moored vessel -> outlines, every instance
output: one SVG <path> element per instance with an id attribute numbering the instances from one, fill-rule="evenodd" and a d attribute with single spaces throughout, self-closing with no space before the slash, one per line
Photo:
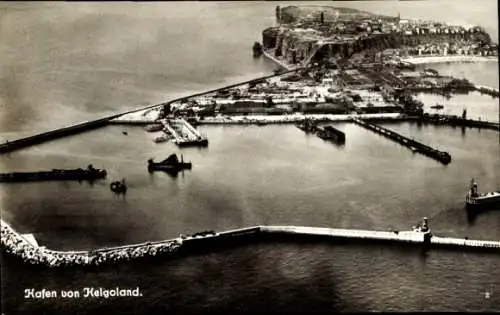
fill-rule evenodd
<path id="1" fill-rule="evenodd" d="M 71 180 L 75 180 L 79 181 L 86 180 L 91 181 L 105 178 L 107 174 L 106 170 L 102 169 L 97 169 L 90 165 L 85 169 L 80 168 L 69 170 L 57 169 L 53 169 L 49 171 L 27 172 L 20 172 L 4 173 L 0 174 L 0 182 L 16 182 L 39 181 L 50 181 Z"/>
<path id="2" fill-rule="evenodd" d="M 444 107 L 444 106 L 440 104 L 437 104 L 432 106 L 429 108 L 436 109 L 443 109 Z"/>
<path id="3" fill-rule="evenodd" d="M 258 42 L 255 42 L 252 48 L 253 52 L 253 56 L 256 57 L 260 57 L 263 53 L 263 49 L 262 45 Z"/>
<path id="4" fill-rule="evenodd" d="M 477 182 L 472 178 L 470 186 L 469 191 L 466 197 L 466 203 L 467 209 L 472 209 L 479 208 L 487 206 L 495 205 L 500 205 L 500 191 L 496 191 L 484 193 L 478 193 L 478 187 Z"/>

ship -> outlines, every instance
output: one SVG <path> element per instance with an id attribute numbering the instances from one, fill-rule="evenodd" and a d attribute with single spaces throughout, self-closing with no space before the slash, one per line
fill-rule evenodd
<path id="1" fill-rule="evenodd" d="M 57 169 L 53 169 L 49 171 L 25 172 L 18 172 L 4 173 L 0 174 L 0 182 L 16 182 L 39 181 L 51 181 L 74 180 L 81 181 L 83 180 L 92 181 L 100 179 L 104 179 L 107 175 L 106 170 L 102 169 L 97 169 L 90 165 L 85 169 L 81 168 L 69 170 Z"/>
<path id="2" fill-rule="evenodd" d="M 150 172 L 159 171 L 163 171 L 172 173 L 176 173 L 185 169 L 192 169 L 192 162 L 184 162 L 182 154 L 180 162 L 175 152 L 164 160 L 160 162 L 156 162 L 152 159 L 148 159 L 148 171 Z"/>
<path id="3" fill-rule="evenodd" d="M 500 205 L 500 191 L 496 191 L 484 193 L 478 193 L 478 187 L 477 182 L 472 178 L 469 191 L 466 197 L 466 205 L 467 209 L 474 209 L 494 205 Z"/>

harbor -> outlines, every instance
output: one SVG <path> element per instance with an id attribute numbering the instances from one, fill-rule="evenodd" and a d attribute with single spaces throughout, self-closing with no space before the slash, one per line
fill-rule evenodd
<path id="1" fill-rule="evenodd" d="M 0 207 L 2 214 L 2 263 L 5 273 L 4 312 L 66 314 L 83 313 L 225 313 L 252 314 L 261 312 L 306 313 L 411 311 L 498 311 L 499 203 L 494 202 L 499 188 L 498 74 L 495 54 L 484 34 L 497 38 L 496 24 L 489 22 L 497 7 L 458 2 L 453 11 L 439 3 L 344 3 L 351 11 L 330 11 L 328 4 L 280 4 L 280 21 L 274 19 L 277 3 L 238 4 L 178 3 L 107 5 L 78 4 L 74 10 L 59 4 L 47 6 L 35 4 L 15 11 L 6 6 L 2 55 L 3 103 L 0 143 L 10 142 L 82 121 L 109 118 L 103 125 L 38 140 L 19 147 L 4 147 L 0 171 L 8 180 L 0 183 Z M 355 124 L 353 118 L 392 134 L 393 138 L 415 141 L 430 152 L 446 152 L 452 161 L 446 164 L 379 133 Z M 84 292 L 83 288 L 111 290 L 137 291 L 137 298 L 118 296 L 62 299 L 62 292 Z M 80 180 L 68 175 L 90 164 L 106 173 L 105 178 Z M 25 289 L 57 291 L 57 298 L 24 298 Z M 398 34 L 409 31 L 417 33 L 420 27 L 464 34 Z M 454 27 L 460 16 L 484 28 Z M 305 20 L 292 20 L 306 6 Z M 263 29 L 281 29 L 276 37 Z M 474 192 L 469 185 L 472 177 L 477 184 Z"/>

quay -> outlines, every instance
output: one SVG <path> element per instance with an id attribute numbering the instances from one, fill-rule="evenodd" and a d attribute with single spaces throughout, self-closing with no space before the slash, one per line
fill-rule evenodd
<path id="1" fill-rule="evenodd" d="M 401 144 L 407 147 L 414 152 L 420 153 L 436 160 L 446 165 L 451 162 L 451 156 L 446 152 L 438 150 L 424 144 L 408 138 L 388 129 L 362 120 L 353 116 L 352 121 L 360 126 L 365 128 L 392 140 Z"/>
<path id="2" fill-rule="evenodd" d="M 260 115 L 238 116 L 228 116 L 206 117 L 202 120 L 198 120 L 197 124 L 204 125 L 247 125 L 288 124 L 295 124 L 303 122 L 306 120 L 317 122 L 351 122 L 351 115 L 331 114 L 313 114 L 293 113 L 295 114 L 277 115 Z M 366 120 L 391 121 L 404 121 L 417 119 L 415 117 L 397 113 L 383 113 L 381 114 L 359 114 L 356 116 Z"/>
<path id="3" fill-rule="evenodd" d="M 184 236 L 174 239 L 83 251 L 62 251 L 52 250 L 38 244 L 33 236 L 21 235 L 1 218 L 1 249 L 21 259 L 26 263 L 42 265 L 51 267 L 70 266 L 97 266 L 101 264 L 154 256 L 166 253 L 176 253 L 184 246 L 206 248 L 207 242 L 224 246 L 228 240 L 237 238 L 242 239 L 249 236 L 259 239 L 267 236 L 280 238 L 297 236 L 301 239 L 305 240 L 310 237 L 331 240 L 385 243 L 394 243 L 402 245 L 414 245 L 421 246 L 425 251 L 435 248 L 448 248 L 462 250 L 471 249 L 492 251 L 500 254 L 500 240 L 470 240 L 466 237 L 462 238 L 443 237 L 434 235 L 427 224 L 428 219 L 424 218 L 423 222 L 409 231 L 380 231 L 299 226 L 257 226 L 232 230 L 219 233 L 211 231 Z"/>

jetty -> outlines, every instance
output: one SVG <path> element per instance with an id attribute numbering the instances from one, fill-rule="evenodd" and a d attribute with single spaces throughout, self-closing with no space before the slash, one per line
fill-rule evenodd
<path id="1" fill-rule="evenodd" d="M 446 165 L 451 162 L 451 157 L 449 153 L 438 150 L 419 142 L 401 135 L 391 130 L 377 125 L 369 122 L 367 122 L 355 117 L 352 117 L 352 121 L 358 125 L 394 141 L 404 146 L 408 147 L 411 151 L 420 153 L 424 155 L 434 159 Z"/>
<path id="2" fill-rule="evenodd" d="M 182 119 L 164 119 L 161 121 L 164 126 L 164 130 L 168 132 L 173 138 L 173 142 L 180 147 L 191 146 L 200 146 L 204 147 L 208 146 L 208 139 L 203 135 L 186 120 L 181 118 Z"/>

